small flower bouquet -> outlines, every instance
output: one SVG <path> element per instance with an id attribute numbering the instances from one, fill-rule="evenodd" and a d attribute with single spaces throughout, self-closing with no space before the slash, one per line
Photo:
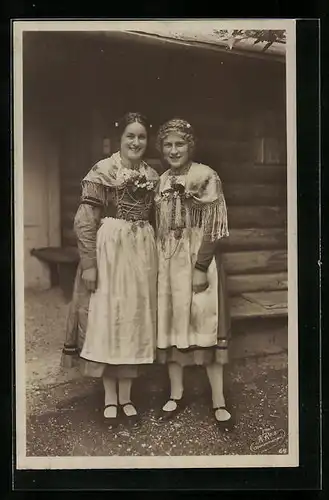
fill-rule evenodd
<path id="1" fill-rule="evenodd" d="M 147 179 L 147 177 L 139 172 L 135 171 L 130 172 L 123 172 L 123 180 L 125 181 L 126 185 L 131 186 L 132 191 L 140 194 L 144 194 L 145 190 L 147 192 L 153 191 L 155 189 L 157 182 Z"/>
<path id="2" fill-rule="evenodd" d="M 134 171 L 124 176 L 125 184 L 130 187 L 131 191 L 138 197 L 144 197 L 147 193 L 151 193 L 155 189 L 156 185 L 156 181 L 147 179 L 147 177 L 139 172 Z"/>
<path id="3" fill-rule="evenodd" d="M 192 195 L 193 194 L 186 190 L 184 185 L 183 184 L 172 181 L 171 183 L 171 187 L 163 191 L 161 196 L 166 199 L 171 198 L 177 198 L 179 195 L 182 199 L 186 199 L 191 198 Z"/>
<path id="4" fill-rule="evenodd" d="M 150 191 L 154 190 L 156 186 L 156 182 L 154 181 L 148 180 L 145 175 L 139 174 L 137 174 L 137 176 L 132 177 L 131 182 L 133 191 L 142 190 Z"/>

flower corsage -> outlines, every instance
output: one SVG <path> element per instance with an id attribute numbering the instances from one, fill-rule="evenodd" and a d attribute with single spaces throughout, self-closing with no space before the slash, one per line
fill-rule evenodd
<path id="1" fill-rule="evenodd" d="M 187 199 L 192 197 L 192 193 L 186 190 L 185 186 L 183 184 L 172 181 L 171 183 L 171 187 L 167 189 L 162 192 L 161 196 L 166 199 L 171 198 L 176 198 L 179 196 L 183 199 Z"/>
<path id="2" fill-rule="evenodd" d="M 128 174 L 130 174 L 130 175 L 126 177 L 125 181 L 128 186 L 130 186 L 133 192 L 139 195 L 143 195 L 154 190 L 156 186 L 156 181 L 150 180 L 143 174 L 134 171 Z"/>

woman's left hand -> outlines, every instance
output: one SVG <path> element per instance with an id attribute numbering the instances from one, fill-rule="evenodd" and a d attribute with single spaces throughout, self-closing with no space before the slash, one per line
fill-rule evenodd
<path id="1" fill-rule="evenodd" d="M 209 285 L 207 277 L 207 273 L 204 272 L 197 269 L 194 269 L 193 273 L 192 282 L 192 289 L 194 293 L 199 293 L 205 291 L 208 287 Z"/>

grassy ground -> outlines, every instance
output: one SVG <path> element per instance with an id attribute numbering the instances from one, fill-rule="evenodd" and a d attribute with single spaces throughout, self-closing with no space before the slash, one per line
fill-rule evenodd
<path id="1" fill-rule="evenodd" d="M 226 372 L 226 384 L 228 391 L 228 399 L 236 419 L 236 427 L 232 433 L 224 434 L 219 431 L 211 413 L 209 387 L 203 368 L 186 368 L 186 395 L 189 403 L 185 410 L 172 421 L 165 424 L 158 424 L 156 413 L 166 397 L 166 369 L 160 366 L 150 367 L 136 382 L 133 392 L 133 399 L 141 411 L 142 419 L 140 428 L 133 430 L 122 424 L 115 430 L 108 429 L 102 421 L 103 391 L 101 381 L 81 378 L 77 371 L 62 372 L 59 366 L 60 352 L 62 347 L 67 307 L 59 290 L 55 289 L 45 292 L 26 292 L 26 366 L 27 408 L 27 456 L 108 456 L 113 455 L 130 456 L 217 455 L 284 454 L 288 452 L 287 394 L 287 360 L 285 354 L 233 362 Z M 265 435 L 268 429 L 276 439 L 272 441 Z"/>

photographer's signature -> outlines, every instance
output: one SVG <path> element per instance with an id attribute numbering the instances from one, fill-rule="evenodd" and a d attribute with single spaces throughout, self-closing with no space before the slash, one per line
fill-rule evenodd
<path id="1" fill-rule="evenodd" d="M 250 450 L 254 453 L 265 452 L 271 449 L 276 446 L 278 446 L 284 441 L 286 434 L 283 429 L 275 429 L 273 425 L 263 430 L 256 440 L 250 445 Z M 280 454 L 287 453 L 287 450 L 284 448 L 280 448 L 279 452 Z"/>

